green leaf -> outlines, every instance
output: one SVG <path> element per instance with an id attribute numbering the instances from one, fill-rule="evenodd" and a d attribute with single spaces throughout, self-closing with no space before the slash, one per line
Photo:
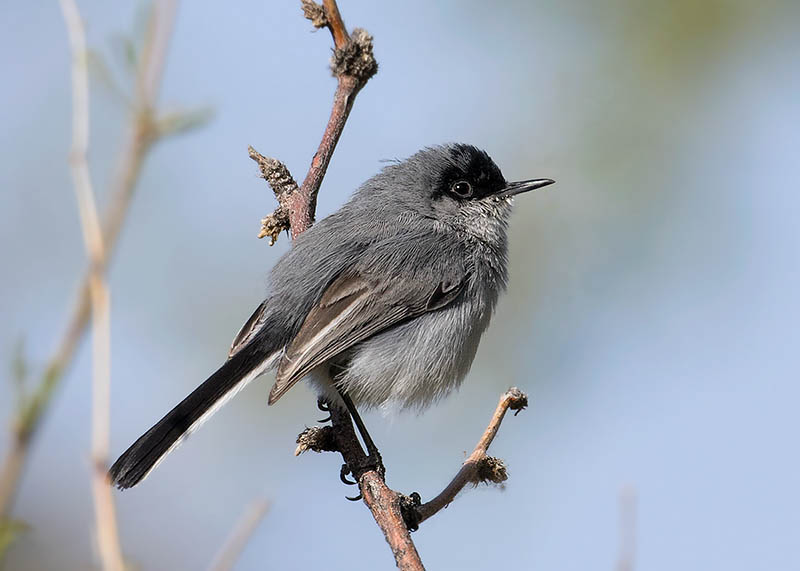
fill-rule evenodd
<path id="1" fill-rule="evenodd" d="M 29 369 L 27 359 L 25 353 L 25 341 L 21 335 L 14 347 L 11 364 L 11 371 L 12 377 L 16 391 L 18 409 L 22 407 L 25 395 L 25 384 L 29 374 Z"/>
<path id="2" fill-rule="evenodd" d="M 129 106 L 130 102 L 125 90 L 121 87 L 104 58 L 99 52 L 91 49 L 87 51 L 87 60 L 91 77 L 97 78 L 102 85 L 117 99 Z"/>
<path id="3" fill-rule="evenodd" d="M 157 120 L 156 124 L 159 136 L 168 136 L 183 133 L 197 128 L 203 126 L 210 121 L 214 114 L 213 108 L 209 107 L 203 107 L 195 109 L 184 111 L 173 112 L 164 114 Z"/>
<path id="4" fill-rule="evenodd" d="M 8 519 L 0 521 L 0 562 L 3 558 L 3 557 L 7 550 L 20 535 L 30 529 L 28 525 L 21 521 Z"/>

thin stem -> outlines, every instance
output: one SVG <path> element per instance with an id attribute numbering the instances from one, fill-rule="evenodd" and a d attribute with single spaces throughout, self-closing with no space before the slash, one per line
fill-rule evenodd
<path id="1" fill-rule="evenodd" d="M 328 26 L 334 39 L 335 48 L 343 48 L 350 39 L 337 5 L 336 0 L 323 0 L 323 4 L 328 22 Z"/>
<path id="2" fill-rule="evenodd" d="M 485 431 L 471 454 L 465 461 L 457 474 L 439 495 L 419 507 L 418 512 L 421 522 L 431 517 L 451 503 L 457 495 L 466 485 L 479 481 L 476 477 L 480 462 L 485 458 L 489 447 L 494 439 L 506 414 L 509 409 L 518 411 L 527 406 L 527 396 L 516 388 L 511 388 L 502 395 L 494 413 Z"/>
<path id="3" fill-rule="evenodd" d="M 94 499 L 98 549 L 103 569 L 110 571 L 123 571 L 124 565 L 118 532 L 114 503 L 107 475 L 110 422 L 110 338 L 109 292 L 104 272 L 105 250 L 87 158 L 89 143 L 89 99 L 87 57 L 84 28 L 75 0 L 60 0 L 69 37 L 72 54 L 73 110 L 73 137 L 70 162 L 86 250 L 90 261 L 89 289 L 90 293 L 92 322 L 93 385 L 92 406 L 92 488 Z"/>
<path id="4" fill-rule="evenodd" d="M 290 210 L 291 230 L 293 239 L 313 224 L 316 207 L 318 192 L 337 144 L 353 106 L 358 89 L 356 79 L 349 77 L 339 78 L 334 96 L 330 117 L 318 149 L 313 158 L 307 174 L 302 184 L 300 192 L 292 194 L 288 199 Z"/>
<path id="5" fill-rule="evenodd" d="M 269 502 L 264 499 L 257 499 L 249 505 L 236 524 L 231 533 L 213 560 L 210 570 L 215 571 L 227 571 L 233 568 L 235 564 L 253 533 L 266 514 L 269 509 Z"/>

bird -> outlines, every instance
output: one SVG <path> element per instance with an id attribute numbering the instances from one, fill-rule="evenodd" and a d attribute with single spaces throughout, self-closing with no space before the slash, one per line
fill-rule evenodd
<path id="1" fill-rule="evenodd" d="M 277 371 L 267 402 L 271 406 L 300 380 L 307 379 L 325 404 L 347 409 L 361 427 L 356 409 L 423 410 L 455 390 L 469 371 L 480 341 L 508 279 L 507 228 L 515 195 L 555 183 L 547 178 L 508 182 L 489 154 L 471 144 L 451 143 L 424 148 L 404 160 L 392 162 L 360 186 L 343 206 L 302 233 L 271 270 L 266 297 L 235 336 L 225 363 L 137 440 L 119 458 L 109 470 L 110 481 L 122 490 L 138 484 L 189 434 L 247 384 L 269 370 Z"/>

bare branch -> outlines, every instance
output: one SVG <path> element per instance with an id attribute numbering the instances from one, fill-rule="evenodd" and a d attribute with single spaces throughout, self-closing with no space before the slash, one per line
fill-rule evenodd
<path id="1" fill-rule="evenodd" d="M 0 474 L 0 520 L 8 518 L 28 453 L 30 443 L 50 402 L 55 389 L 69 366 L 88 326 L 91 309 L 91 282 L 93 272 L 105 272 L 127 214 L 145 158 L 155 143 L 160 139 L 154 107 L 161 79 L 177 3 L 176 0 L 166 0 L 155 4 L 150 18 L 142 55 L 138 60 L 135 95 L 128 136 L 122 148 L 118 170 L 112 184 L 111 203 L 103 218 L 101 242 L 104 246 L 102 256 L 89 264 L 77 293 L 66 328 L 47 364 L 37 386 L 25 399 L 16 416 L 11 431 L 12 440 Z"/>
<path id="2" fill-rule="evenodd" d="M 329 25 L 325 9 L 322 5 L 318 4 L 312 0 L 301 0 L 301 6 L 303 10 L 304 17 L 311 21 L 315 28 L 319 28 L 328 27 Z"/>
<path id="3" fill-rule="evenodd" d="M 296 441 L 297 447 L 295 451 L 295 457 L 309 450 L 317 452 L 328 451 L 334 452 L 338 451 L 334 430 L 332 426 L 324 426 L 320 427 L 315 427 L 307 428 L 299 434 Z"/>
<path id="4" fill-rule="evenodd" d="M 86 250 L 91 263 L 89 284 L 92 320 L 93 383 L 92 412 L 92 488 L 95 506 L 95 518 L 98 549 L 103 569 L 109 571 L 124 571 L 124 566 L 113 498 L 107 475 L 110 421 L 110 335 L 109 294 L 104 271 L 105 250 L 87 158 L 89 142 L 89 97 L 86 44 L 83 24 L 75 0 L 60 0 L 68 33 L 72 55 L 73 109 L 73 137 L 70 161 Z"/>
<path id="5" fill-rule="evenodd" d="M 430 501 L 420 506 L 417 511 L 421 522 L 431 517 L 451 503 L 462 489 L 469 484 L 475 485 L 482 482 L 502 483 L 508 477 L 505 468 L 501 460 L 487 456 L 488 449 L 496 435 L 506 413 L 510 409 L 519 412 L 527 406 L 528 401 L 527 396 L 518 389 L 514 387 L 505 392 L 501 397 L 496 409 L 484 433 L 473 451 L 465 461 L 457 474 L 442 492 Z"/>
<path id="6" fill-rule="evenodd" d="M 272 188 L 279 205 L 276 210 L 261 221 L 262 226 L 257 238 L 270 237 L 270 246 L 274 245 L 280 232 L 290 230 L 290 199 L 293 194 L 298 191 L 298 186 L 288 169 L 284 164 L 276 159 L 265 157 L 256 151 L 253 147 L 248 147 L 250 158 L 257 162 L 262 176 Z"/>
<path id="7" fill-rule="evenodd" d="M 336 0 L 322 0 L 328 26 L 334 40 L 335 48 L 340 49 L 344 47 L 349 42 L 349 36 L 339 11 Z"/>
<path id="8" fill-rule="evenodd" d="M 351 37 L 346 31 L 335 0 L 325 0 L 323 7 L 309 0 L 302 0 L 304 13 L 316 27 L 329 27 L 334 38 L 335 48 L 331 63 L 332 72 L 338 80 L 330 116 L 320 144 L 304 180 L 297 192 L 287 193 L 276 211 L 262 220 L 262 230 L 259 236 L 272 236 L 271 245 L 286 225 L 285 218 L 289 217 L 291 235 L 293 239 L 308 228 L 314 221 L 318 192 L 334 151 L 348 118 L 357 94 L 377 71 L 378 66 L 373 53 L 372 37 L 364 30 L 356 29 Z M 276 160 L 260 157 L 265 160 Z"/>
<path id="9" fill-rule="evenodd" d="M 211 564 L 210 569 L 214 571 L 226 571 L 233 569 L 234 565 L 244 549 L 255 530 L 268 512 L 270 505 L 266 499 L 257 499 L 250 504 L 242 515 Z"/>
<path id="10" fill-rule="evenodd" d="M 366 465 L 367 458 L 355 433 L 350 416 L 346 411 L 338 407 L 331 407 L 330 411 L 332 427 L 337 449 L 341 454 L 347 466 L 356 470 L 353 475 L 358 483 L 364 502 L 370 510 L 392 551 L 398 568 L 404 571 L 422 571 L 424 567 L 411 537 L 405 516 L 405 497 L 392 490 L 386 485 L 384 477 L 379 471 L 373 468 L 360 468 Z"/>
<path id="11" fill-rule="evenodd" d="M 415 545 L 412 541 L 402 508 L 401 496 L 392 490 L 386 485 L 382 476 L 374 469 L 363 474 L 359 480 L 360 489 L 362 493 L 364 501 L 369 508 L 375 520 L 383 532 L 386 540 L 392 551 L 399 569 L 405 571 L 425 571 Z"/>

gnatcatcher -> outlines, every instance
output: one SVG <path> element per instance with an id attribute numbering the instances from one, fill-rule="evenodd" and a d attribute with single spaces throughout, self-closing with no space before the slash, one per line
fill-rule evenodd
<path id="1" fill-rule="evenodd" d="M 303 233 L 272 270 L 269 294 L 240 330 L 223 365 L 141 437 L 110 468 L 111 481 L 121 489 L 135 486 L 185 437 L 245 385 L 268 370 L 277 367 L 276 379 L 267 402 L 272 405 L 298 381 L 309 377 L 323 400 L 335 406 L 346 406 L 360 425 L 354 406 L 422 409 L 455 389 L 467 374 L 497 301 L 507 282 L 507 223 L 514 195 L 553 184 L 553 179 L 536 179 L 509 183 L 486 152 L 462 143 L 426 148 L 404 161 L 389 165 L 362 185 L 344 206 Z"/>

